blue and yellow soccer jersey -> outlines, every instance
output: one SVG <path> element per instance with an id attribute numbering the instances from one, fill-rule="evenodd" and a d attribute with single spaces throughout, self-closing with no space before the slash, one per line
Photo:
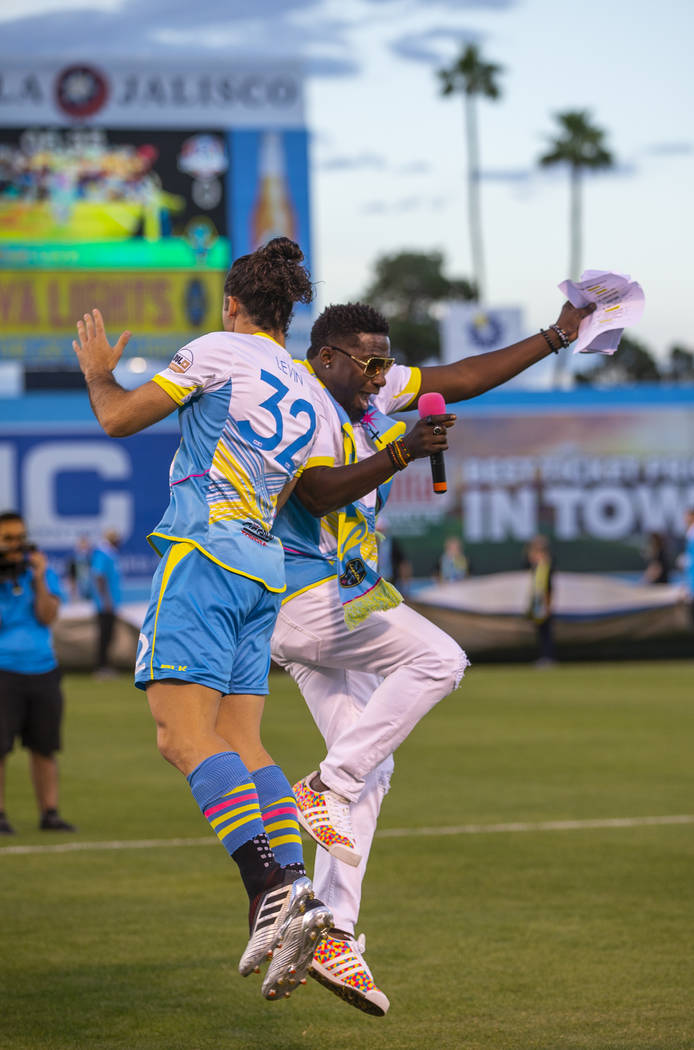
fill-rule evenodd
<path id="1" fill-rule="evenodd" d="M 285 349 L 267 335 L 218 332 L 205 335 L 182 348 L 154 379 L 178 404 L 181 442 L 170 469 L 170 504 L 164 516 L 148 538 L 158 553 L 163 554 L 174 541 L 189 541 L 221 566 L 261 582 L 272 592 L 285 589 L 282 544 L 270 533 L 280 492 L 302 470 L 314 442 L 319 419 L 326 415 L 322 391 L 305 369 L 296 365 Z"/>
<path id="2" fill-rule="evenodd" d="M 281 510 L 273 530 L 281 539 L 285 549 L 287 591 L 285 599 L 336 574 L 338 526 L 339 511 L 334 511 L 321 518 L 313 517 L 294 493 Z M 369 400 L 384 416 L 405 410 L 416 398 L 421 386 L 421 369 L 395 365 L 387 372 L 385 386 Z M 321 425 L 305 467 L 344 465 L 344 442 L 341 422 L 333 403 L 328 402 L 325 420 L 321 420 Z M 364 516 L 374 527 L 365 549 L 366 560 L 376 563 L 377 553 L 375 522 L 378 490 L 374 488 L 357 502 Z M 352 425 L 358 461 L 367 458 L 377 451 L 366 425 L 368 414 Z"/>

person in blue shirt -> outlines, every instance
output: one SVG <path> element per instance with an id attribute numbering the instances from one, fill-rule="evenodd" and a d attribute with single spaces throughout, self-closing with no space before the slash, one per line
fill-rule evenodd
<path id="1" fill-rule="evenodd" d="M 23 745 L 30 752 L 30 769 L 40 815 L 40 830 L 75 832 L 75 827 L 60 817 L 58 810 L 59 785 L 56 752 L 60 750 L 63 701 L 59 673 L 49 626 L 55 619 L 63 596 L 57 576 L 47 565 L 45 555 L 28 544 L 24 521 L 16 511 L 0 513 L 0 834 L 11 834 L 15 831 L 4 813 L 4 779 L 6 756 L 13 750 L 15 737 L 20 737 Z"/>
<path id="2" fill-rule="evenodd" d="M 685 579 L 692 622 L 694 626 L 694 505 L 686 511 L 685 526 L 685 553 L 684 557 Z"/>
<path id="3" fill-rule="evenodd" d="M 106 677 L 114 672 L 108 667 L 108 655 L 114 631 L 117 609 L 121 600 L 121 577 L 118 556 L 121 538 L 115 530 L 107 530 L 103 541 L 93 552 L 90 562 L 90 583 L 91 595 L 97 610 L 98 628 L 97 677 Z"/>

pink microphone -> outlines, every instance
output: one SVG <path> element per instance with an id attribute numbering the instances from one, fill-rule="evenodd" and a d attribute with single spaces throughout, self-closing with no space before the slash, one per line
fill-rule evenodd
<path id="1" fill-rule="evenodd" d="M 446 404 L 442 394 L 435 392 L 422 394 L 418 402 L 418 412 L 421 419 L 434 415 L 441 415 L 446 414 Z M 447 489 L 444 456 L 442 451 L 430 455 L 433 487 L 435 493 L 445 493 Z"/>

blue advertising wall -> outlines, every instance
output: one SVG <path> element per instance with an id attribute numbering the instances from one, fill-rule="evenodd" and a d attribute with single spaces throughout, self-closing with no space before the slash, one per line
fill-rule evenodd
<path id="1" fill-rule="evenodd" d="M 390 530 L 402 539 L 417 575 L 430 573 L 447 535 L 461 535 L 478 574 L 518 567 L 522 546 L 538 529 L 551 537 L 564 570 L 615 572 L 640 570 L 644 535 L 656 529 L 670 536 L 674 553 L 681 547 L 685 508 L 694 505 L 694 387 L 641 386 L 621 389 L 532 392 L 500 389 L 453 407 L 459 422 L 450 433 L 447 460 L 449 491 L 445 497 L 432 497 L 429 462 L 420 460 L 396 478 L 387 510 Z M 16 508 L 23 513 L 33 538 L 47 553 L 59 571 L 81 535 L 96 543 L 107 527 L 123 535 L 123 570 L 134 597 L 141 597 L 157 561 L 145 538 L 158 522 L 168 502 L 168 469 L 178 444 L 177 414 L 138 435 L 122 440 L 108 439 L 95 422 L 86 393 L 36 394 L 0 401 L 0 510 Z"/>
<path id="2" fill-rule="evenodd" d="M 14 400 L 0 401 L 0 510 L 17 509 L 25 516 L 31 539 L 47 552 L 51 565 L 60 573 L 80 536 L 87 536 L 92 543 L 98 543 L 106 529 L 116 529 L 122 537 L 122 567 L 126 583 L 126 598 L 139 599 L 146 593 L 157 559 L 145 537 L 158 522 L 168 502 L 168 470 L 179 441 L 176 415 L 140 434 L 119 441 L 106 436 L 95 421 L 86 394 L 60 394 L 37 394 Z"/>

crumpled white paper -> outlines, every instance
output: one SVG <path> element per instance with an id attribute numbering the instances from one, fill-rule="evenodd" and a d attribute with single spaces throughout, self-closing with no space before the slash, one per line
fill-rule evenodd
<path id="1" fill-rule="evenodd" d="M 609 271 L 585 270 L 577 283 L 566 279 L 558 287 L 573 306 L 580 307 L 592 302 L 596 303 L 596 310 L 581 322 L 573 353 L 594 353 L 613 354 L 617 349 L 625 327 L 635 323 L 641 318 L 645 303 L 644 291 L 637 282 L 631 280 L 630 275 Z"/>

